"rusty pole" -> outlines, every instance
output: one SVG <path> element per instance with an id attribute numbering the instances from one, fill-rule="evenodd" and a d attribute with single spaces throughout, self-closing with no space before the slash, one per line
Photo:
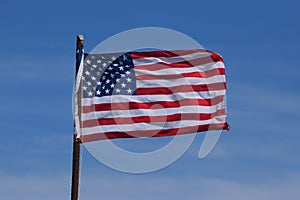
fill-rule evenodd
<path id="1" fill-rule="evenodd" d="M 72 170 L 72 177 L 71 196 L 71 200 L 78 200 L 79 188 L 79 180 L 80 160 L 80 145 L 81 141 L 74 135 L 73 140 L 73 151 Z M 84 47 L 84 39 L 83 35 L 77 35 L 76 50 L 76 72 L 75 79 L 76 81 L 76 76 L 80 65 L 82 52 Z"/>

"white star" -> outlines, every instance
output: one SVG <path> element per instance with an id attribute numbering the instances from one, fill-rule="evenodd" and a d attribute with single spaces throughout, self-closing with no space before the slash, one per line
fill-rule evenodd
<path id="1" fill-rule="evenodd" d="M 97 90 L 96 93 L 98 95 L 102 94 L 101 93 L 100 90 Z"/>
<path id="2" fill-rule="evenodd" d="M 113 83 L 110 85 L 112 89 L 113 87 L 114 89 L 115 85 Z"/>
<path id="3" fill-rule="evenodd" d="M 104 75 L 103 74 L 102 80 L 105 80 L 106 76 Z"/>
<path id="4" fill-rule="evenodd" d="M 120 71 L 123 71 L 124 70 L 123 66 L 121 66 L 119 67 Z"/>
<path id="5" fill-rule="evenodd" d="M 114 64 L 112 65 L 116 67 L 119 65 L 116 63 Z"/>
<path id="6" fill-rule="evenodd" d="M 85 70 L 85 74 L 88 75 L 91 73 L 87 71 L 86 72 Z"/>
<path id="7" fill-rule="evenodd" d="M 109 90 L 107 89 L 105 91 L 107 95 L 109 92 Z"/>
<path id="8" fill-rule="evenodd" d="M 115 75 L 113 74 L 110 75 L 113 79 Z"/>
<path id="9" fill-rule="evenodd" d="M 94 68 L 96 68 L 98 66 L 94 64 L 94 65 L 91 66 Z"/>
<path id="10" fill-rule="evenodd" d="M 114 60 L 117 58 L 114 56 L 113 55 L 111 59 Z"/>
<path id="11" fill-rule="evenodd" d="M 92 92 L 90 90 L 88 93 L 89 96 L 92 96 Z"/>
<path id="12" fill-rule="evenodd" d="M 124 72 L 128 75 L 130 75 L 130 71 L 128 71 Z"/>
<path id="13" fill-rule="evenodd" d="M 117 77 L 116 82 L 119 82 L 121 80 L 118 78 Z"/>
<path id="14" fill-rule="evenodd" d="M 99 81 L 97 81 L 97 85 L 101 85 L 101 82 Z"/>
<path id="15" fill-rule="evenodd" d="M 105 89 L 105 85 L 101 87 L 103 88 L 101 89 Z"/>
<path id="16" fill-rule="evenodd" d="M 110 81 L 108 78 L 106 81 L 107 84 L 111 82 Z"/>
<path id="17" fill-rule="evenodd" d="M 125 85 L 127 84 L 123 83 L 121 84 L 122 88 L 125 88 L 127 86 Z"/>
<path id="18" fill-rule="evenodd" d="M 127 60 L 127 59 L 126 55 L 123 55 L 123 60 Z"/>
<path id="19" fill-rule="evenodd" d="M 82 76 L 82 80 L 85 80 L 85 78 L 86 77 Z"/>
<path id="20" fill-rule="evenodd" d="M 107 68 L 111 71 L 113 68 L 110 66 Z"/>
<path id="21" fill-rule="evenodd" d="M 121 74 L 121 77 L 125 77 L 125 74 Z"/>
<path id="22" fill-rule="evenodd" d="M 94 77 L 94 76 L 90 78 L 95 81 L 97 79 Z"/>
<path id="23" fill-rule="evenodd" d="M 116 89 L 116 93 L 120 93 L 121 92 L 120 89 Z"/>
<path id="24" fill-rule="evenodd" d="M 131 79 L 129 78 L 125 79 L 128 81 L 126 82 L 131 82 Z"/>
<path id="25" fill-rule="evenodd" d="M 125 67 L 128 67 L 126 68 L 131 67 L 129 65 L 125 65 Z"/>
<path id="26" fill-rule="evenodd" d="M 90 87 L 92 85 L 91 82 L 87 82 L 87 83 Z"/>
<path id="27" fill-rule="evenodd" d="M 101 73 L 98 71 L 95 73 L 99 76 Z"/>
<path id="28" fill-rule="evenodd" d="M 90 60 L 86 60 L 86 63 L 91 64 L 91 61 Z"/>
<path id="29" fill-rule="evenodd" d="M 101 60 L 97 60 L 97 63 L 101 63 Z"/>
<path id="30" fill-rule="evenodd" d="M 130 88 L 126 91 L 129 93 L 133 92 L 132 91 Z"/>
<path id="31" fill-rule="evenodd" d="M 108 65 L 105 63 L 103 63 L 102 66 L 105 67 Z"/>
<path id="32" fill-rule="evenodd" d="M 82 89 L 86 91 L 87 89 L 87 87 L 86 86 L 81 87 L 84 88 Z"/>

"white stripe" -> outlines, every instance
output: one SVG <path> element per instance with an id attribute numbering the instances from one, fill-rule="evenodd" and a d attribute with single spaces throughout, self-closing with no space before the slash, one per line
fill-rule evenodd
<path id="1" fill-rule="evenodd" d="M 226 91 L 224 90 L 220 90 L 218 91 L 210 91 L 192 92 L 178 93 L 166 95 L 132 95 L 134 96 L 128 95 L 121 95 L 105 96 L 101 97 L 85 98 L 82 99 L 82 106 L 90 106 L 94 104 L 114 103 L 129 102 L 146 102 L 167 101 L 176 101 L 186 99 L 211 99 L 218 96 L 225 95 Z"/>
<path id="2" fill-rule="evenodd" d="M 164 79 L 158 80 L 136 80 L 136 84 L 137 88 L 147 88 L 166 87 L 176 86 L 189 85 L 209 84 L 214 83 L 224 83 L 225 81 L 225 75 L 217 75 L 208 78 L 204 78 L 184 77 L 175 79 L 163 80 Z"/>
<path id="3" fill-rule="evenodd" d="M 100 111 L 96 111 L 88 113 L 85 113 L 81 115 L 83 121 L 88 120 L 94 119 L 111 118 L 126 118 L 142 116 L 163 116 L 175 114 L 190 113 L 206 113 L 208 114 L 216 112 L 218 110 L 225 108 L 225 106 L 224 102 L 222 102 L 218 104 L 213 106 L 182 106 L 177 108 L 173 108 L 151 109 L 142 109 L 122 110 L 118 110 Z"/>
<path id="4" fill-rule="evenodd" d="M 186 68 L 176 68 L 165 66 L 166 69 L 155 70 L 139 69 L 134 69 L 135 73 L 137 76 L 144 75 L 158 75 L 175 74 L 179 74 L 191 72 L 206 72 L 213 69 L 218 68 L 225 68 L 223 62 L 219 62 L 212 64 L 212 63 Z"/>
<path id="5" fill-rule="evenodd" d="M 211 55 L 210 53 L 206 52 L 196 52 L 198 53 L 194 53 L 186 55 L 173 57 L 150 57 L 134 59 L 133 60 L 134 65 L 139 66 L 145 65 L 154 64 L 162 62 L 170 64 L 171 63 L 175 63 L 185 61 L 193 60 L 199 58 L 207 57 Z"/>
<path id="6" fill-rule="evenodd" d="M 82 130 L 82 134 L 85 135 L 97 133 L 112 132 L 126 132 L 130 131 L 147 130 L 156 130 L 158 131 L 166 129 L 182 128 L 186 127 L 202 125 L 210 124 L 214 124 L 225 123 L 226 121 L 226 117 L 224 116 L 218 116 L 209 120 L 197 121 L 199 120 L 185 120 L 170 122 L 164 122 L 140 123 L 126 124 L 118 125 L 120 124 L 112 125 L 108 125 L 93 127 L 87 128 L 83 128 Z"/>
<path id="7" fill-rule="evenodd" d="M 81 60 L 77 74 L 76 78 L 74 96 L 74 115 L 75 131 L 76 135 L 77 133 L 77 138 L 79 138 L 81 134 L 80 120 L 80 116 L 81 108 L 79 108 L 79 101 L 83 100 L 79 88 L 81 85 L 82 75 L 83 71 L 84 53 L 84 49 L 82 49 L 82 55 Z"/>

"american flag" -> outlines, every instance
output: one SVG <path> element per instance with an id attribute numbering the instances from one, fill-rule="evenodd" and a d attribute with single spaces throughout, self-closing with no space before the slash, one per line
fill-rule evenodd
<path id="1" fill-rule="evenodd" d="M 85 54 L 77 75 L 75 95 L 75 119 L 77 136 L 83 142 L 89 142 L 99 140 L 119 138 L 171 136 L 181 134 L 194 133 L 211 130 L 228 130 L 224 99 L 226 90 L 225 69 L 222 57 L 218 54 L 207 50 L 195 49 L 191 50 L 157 51 L 99 54 Z"/>

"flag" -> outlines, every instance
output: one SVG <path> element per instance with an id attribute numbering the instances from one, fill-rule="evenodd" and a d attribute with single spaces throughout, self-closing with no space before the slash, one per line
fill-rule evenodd
<path id="1" fill-rule="evenodd" d="M 77 137 L 83 142 L 119 138 L 150 137 L 172 136 L 182 134 L 194 133 L 211 130 L 229 130 L 226 120 L 226 111 L 224 99 L 226 90 L 225 71 L 223 59 L 219 54 L 206 50 L 194 49 L 187 50 L 135 52 L 100 54 L 84 54 L 77 74 L 75 96 L 75 121 Z"/>

